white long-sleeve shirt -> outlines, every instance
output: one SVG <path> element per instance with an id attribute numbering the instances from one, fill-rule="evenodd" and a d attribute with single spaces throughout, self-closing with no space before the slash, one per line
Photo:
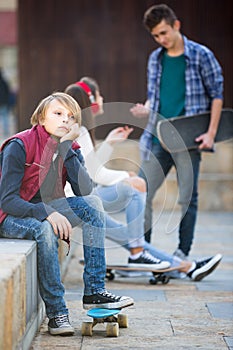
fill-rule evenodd
<path id="1" fill-rule="evenodd" d="M 87 129 L 83 125 L 80 129 L 80 136 L 76 140 L 82 148 L 80 149 L 85 161 L 85 165 L 90 176 L 95 183 L 99 185 L 106 186 L 110 186 L 130 177 L 127 171 L 116 170 L 107 168 L 105 165 L 110 159 L 111 155 L 113 151 L 113 147 L 107 142 L 102 142 L 100 146 L 96 149 L 94 146 L 89 133 Z M 70 186 L 66 183 L 65 192 L 67 196 L 71 196 L 73 194 L 69 191 L 72 191 Z"/>

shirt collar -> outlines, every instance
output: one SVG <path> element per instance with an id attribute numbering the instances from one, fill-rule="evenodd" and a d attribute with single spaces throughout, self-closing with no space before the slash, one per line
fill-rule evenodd
<path id="1" fill-rule="evenodd" d="M 190 59 L 190 52 L 189 45 L 189 41 L 186 36 L 182 35 L 182 36 L 184 43 L 184 56 L 188 59 Z M 161 47 L 160 46 L 157 50 L 158 54 L 158 59 L 161 60 L 163 55 L 165 51 L 165 48 Z"/>

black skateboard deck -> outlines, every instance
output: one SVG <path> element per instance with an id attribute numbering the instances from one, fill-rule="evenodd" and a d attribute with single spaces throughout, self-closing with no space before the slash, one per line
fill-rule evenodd
<path id="1" fill-rule="evenodd" d="M 207 131 L 209 125 L 210 117 L 210 113 L 196 114 L 198 115 L 171 118 L 158 121 L 157 128 L 157 135 L 164 149 L 171 153 L 179 152 L 186 150 L 197 149 L 200 145 L 194 140 L 199 136 Z M 233 138 L 233 109 L 223 109 L 221 114 L 221 118 L 219 124 L 218 130 L 215 138 L 215 142 L 220 142 L 229 140 Z"/>
<path id="2" fill-rule="evenodd" d="M 165 269 L 151 269 L 149 266 L 145 268 L 146 267 L 135 267 L 130 264 L 118 264 L 120 265 L 114 264 L 107 264 L 106 269 L 106 276 L 105 276 L 107 280 L 111 281 L 115 279 L 115 273 L 117 270 L 120 271 L 125 271 L 146 272 L 151 272 L 152 276 L 149 280 L 149 283 L 153 285 L 157 284 L 159 282 L 163 284 L 167 284 L 168 283 L 170 279 L 169 275 L 166 274 L 169 272 L 174 271 L 178 271 L 182 266 L 182 265 L 174 267 L 170 267 Z M 84 266 L 84 260 L 80 258 L 79 263 Z"/>
<path id="3" fill-rule="evenodd" d="M 159 282 L 163 284 L 167 284 L 169 282 L 170 278 L 167 274 L 169 272 L 174 271 L 178 271 L 181 266 L 174 267 L 170 267 L 165 269 L 150 269 L 149 266 L 145 268 L 146 267 L 134 267 L 130 265 L 132 264 L 118 265 L 114 265 L 108 264 L 106 270 L 106 278 L 109 280 L 114 280 L 116 271 L 124 271 L 147 272 L 151 272 L 153 276 L 149 279 L 149 283 L 154 285 L 158 283 Z"/>

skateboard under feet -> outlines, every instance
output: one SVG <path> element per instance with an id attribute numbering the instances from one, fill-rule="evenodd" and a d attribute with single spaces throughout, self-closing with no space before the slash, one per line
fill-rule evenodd
<path id="1" fill-rule="evenodd" d="M 121 310 L 119 309 L 111 309 L 93 308 L 93 309 L 88 310 L 87 315 L 93 319 L 92 322 L 83 322 L 81 332 L 83 336 L 92 336 L 93 334 L 93 329 L 98 323 L 106 324 L 106 333 L 107 337 L 118 337 L 119 335 L 119 328 L 128 328 L 128 319 L 127 315 L 123 314 L 119 314 Z"/>

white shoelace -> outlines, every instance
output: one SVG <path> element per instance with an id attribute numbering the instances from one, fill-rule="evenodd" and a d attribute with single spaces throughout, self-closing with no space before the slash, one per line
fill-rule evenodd
<path id="1" fill-rule="evenodd" d="M 98 293 L 101 295 L 108 297 L 112 299 L 119 299 L 120 297 L 121 296 L 117 296 L 111 293 L 112 292 L 105 291 L 102 293 Z"/>
<path id="2" fill-rule="evenodd" d="M 66 326 L 70 326 L 68 319 L 68 316 L 66 315 L 59 315 L 55 317 L 55 321 L 58 326 L 62 326 L 60 325 Z"/>
<path id="3" fill-rule="evenodd" d="M 157 264 L 161 262 L 160 260 L 151 255 L 148 251 L 144 251 L 142 254 L 142 256 L 146 258 L 146 259 L 152 261 L 150 262 L 155 263 Z"/>

